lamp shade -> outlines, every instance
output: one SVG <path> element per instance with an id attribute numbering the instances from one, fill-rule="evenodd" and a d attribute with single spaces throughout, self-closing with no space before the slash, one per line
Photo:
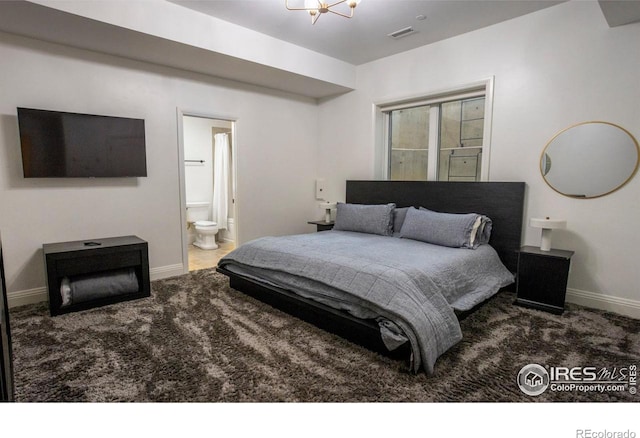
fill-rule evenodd
<path id="1" fill-rule="evenodd" d="M 530 218 L 530 226 L 535 228 L 552 229 L 562 229 L 566 228 L 566 220 L 552 219 L 548 218 Z"/>
<path id="2" fill-rule="evenodd" d="M 553 219 L 547 218 L 531 218 L 529 223 L 531 227 L 538 228 L 542 228 L 541 237 L 541 242 L 540 249 L 543 251 L 550 251 L 551 247 L 551 231 L 554 229 L 562 229 L 566 228 L 566 220 Z"/>
<path id="3" fill-rule="evenodd" d="M 327 201 L 320 203 L 320 205 L 323 208 L 336 208 L 337 206 L 337 202 L 333 202 Z"/>

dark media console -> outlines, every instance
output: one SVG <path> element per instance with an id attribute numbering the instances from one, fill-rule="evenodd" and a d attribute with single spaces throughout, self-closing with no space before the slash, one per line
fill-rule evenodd
<path id="1" fill-rule="evenodd" d="M 44 244 L 43 249 L 47 279 L 50 313 L 53 316 L 71 312 L 150 296 L 150 282 L 148 258 L 148 246 L 147 242 L 135 236 L 118 237 L 67 242 Z M 60 288 L 64 279 L 84 278 L 90 276 L 100 281 L 100 277 L 107 279 L 114 273 L 129 268 L 133 268 L 137 281 L 137 290 L 129 292 L 92 299 L 64 306 Z"/>

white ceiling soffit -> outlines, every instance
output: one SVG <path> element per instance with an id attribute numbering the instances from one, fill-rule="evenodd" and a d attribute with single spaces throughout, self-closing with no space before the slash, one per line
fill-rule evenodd
<path id="1" fill-rule="evenodd" d="M 562 3 L 564 1 L 540 0 L 362 0 L 355 10 L 353 18 L 349 19 L 326 13 L 312 27 L 310 15 L 303 11 L 288 11 L 285 7 L 285 0 L 167 0 L 183 6 L 262 33 L 356 65 L 368 62 L 482 28 Z M 387 34 L 412 26 L 416 32 L 401 39 L 388 38 Z M 304 0 L 288 0 L 291 6 L 304 6 Z M 423 21 L 416 18 L 423 14 Z"/>
<path id="2" fill-rule="evenodd" d="M 640 22 L 640 1 L 636 0 L 599 0 L 599 4 L 607 22 L 611 28 L 636 22 Z"/>
<path id="3" fill-rule="evenodd" d="M 45 0 L 19 1 L 0 0 L 0 30 L 11 33 L 75 47 L 205 74 L 315 98 L 321 98 L 344 93 L 355 87 L 355 67 L 349 64 L 214 18 L 163 1 L 149 0 L 138 2 L 53 2 Z M 170 19 L 173 23 L 189 22 L 189 26 L 168 26 L 161 24 Z M 222 30 L 233 38 L 216 38 Z M 130 23 L 143 23 L 138 29 Z M 237 44 L 238 37 L 246 44 Z"/>
<path id="4" fill-rule="evenodd" d="M 356 65 L 372 60 L 398 53 L 556 5 L 562 1 L 540 0 L 363 0 L 356 9 L 354 18 L 347 19 L 329 14 L 321 17 L 313 27 L 306 12 L 286 11 L 283 0 L 146 0 L 133 1 L 115 0 L 88 1 L 24 0 L 12 1 L 0 0 L 0 30 L 62 44 L 120 56 L 317 98 L 322 98 L 347 92 L 355 87 Z M 640 21 L 640 1 L 599 0 L 599 3 L 610 27 Z M 392 39 L 386 35 L 410 26 L 416 32 L 401 39 Z M 425 20 L 416 20 L 417 15 L 425 15 Z M 290 0 L 292 4 L 305 0 Z"/>

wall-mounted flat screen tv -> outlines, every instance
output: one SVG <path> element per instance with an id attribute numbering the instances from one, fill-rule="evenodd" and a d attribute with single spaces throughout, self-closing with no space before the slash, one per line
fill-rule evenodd
<path id="1" fill-rule="evenodd" d="M 144 119 L 138 119 L 23 108 L 17 108 L 24 178 L 74 177 L 147 177 Z"/>

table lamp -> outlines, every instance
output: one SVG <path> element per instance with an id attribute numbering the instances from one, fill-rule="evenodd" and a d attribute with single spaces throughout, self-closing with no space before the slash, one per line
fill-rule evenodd
<path id="1" fill-rule="evenodd" d="M 566 220 L 551 219 L 547 217 L 543 219 L 539 218 L 530 218 L 530 227 L 542 228 L 540 249 L 543 251 L 550 251 L 551 247 L 551 233 L 553 229 L 562 229 L 566 228 Z"/>
<path id="2" fill-rule="evenodd" d="M 331 222 L 331 211 L 337 207 L 337 203 L 335 202 L 331 202 L 327 201 L 320 204 L 320 207 L 325 209 L 325 222 Z"/>

